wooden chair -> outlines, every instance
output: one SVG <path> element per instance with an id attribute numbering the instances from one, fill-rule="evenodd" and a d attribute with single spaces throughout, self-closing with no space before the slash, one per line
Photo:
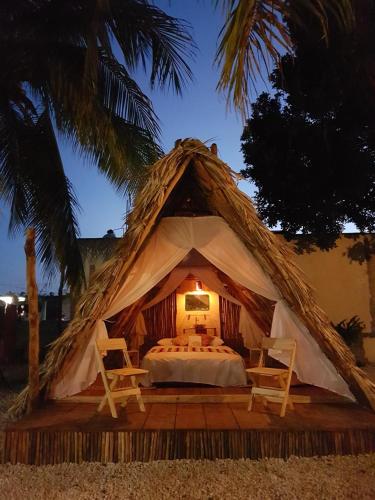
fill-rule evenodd
<path id="1" fill-rule="evenodd" d="M 252 411 L 254 397 L 258 396 L 262 397 L 263 403 L 267 407 L 267 397 L 281 403 L 280 417 L 284 417 L 287 403 L 293 410 L 293 404 L 289 396 L 289 392 L 290 386 L 296 351 L 296 341 L 293 339 L 282 339 L 264 338 L 262 342 L 258 366 L 254 368 L 246 369 L 253 384 L 248 407 L 248 411 Z M 290 354 L 289 363 L 289 368 L 269 368 L 264 366 L 265 356 L 269 349 L 274 349 L 280 351 L 286 351 Z M 267 378 L 278 383 L 280 385 L 275 387 L 261 384 L 261 378 Z"/>
<path id="2" fill-rule="evenodd" d="M 97 408 L 99 412 L 103 409 L 107 401 L 110 408 L 112 417 L 117 418 L 118 416 L 115 405 L 115 401 L 120 401 L 122 407 L 126 406 L 127 401 L 130 396 L 136 396 L 140 410 L 144 413 L 145 409 L 140 390 L 136 377 L 147 374 L 148 370 L 133 368 L 131 362 L 127 348 L 126 341 L 122 338 L 104 339 L 96 341 L 96 355 L 99 368 L 102 378 L 105 390 L 105 395 Z M 103 361 L 103 357 L 107 355 L 107 351 L 113 351 L 116 350 L 122 350 L 124 361 L 124 367 L 119 369 L 106 370 Z M 130 386 L 116 388 L 118 382 L 126 379 L 130 379 Z"/>

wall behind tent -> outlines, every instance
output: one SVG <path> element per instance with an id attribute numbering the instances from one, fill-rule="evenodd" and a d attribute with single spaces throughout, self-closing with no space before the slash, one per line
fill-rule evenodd
<path id="1" fill-rule="evenodd" d="M 216 328 L 216 335 L 220 336 L 220 335 L 219 295 L 207 289 L 204 283 L 202 283 L 202 291 L 208 294 L 210 303 L 208 311 L 185 311 L 185 295 L 195 291 L 195 279 L 185 279 L 180 285 L 177 290 L 177 313 L 176 324 L 177 334 L 182 334 L 184 329 L 193 328 L 195 323 L 203 324 L 208 328 Z"/>
<path id="2" fill-rule="evenodd" d="M 317 300 L 319 304 L 325 311 L 333 323 L 337 323 L 344 319 L 348 319 L 356 315 L 366 324 L 366 332 L 372 331 L 372 315 L 375 311 L 371 311 L 371 295 L 375 290 L 371 290 L 374 284 L 369 273 L 372 258 L 369 262 L 361 262 L 361 238 L 355 240 L 351 237 L 342 236 L 336 243 L 336 247 L 328 251 L 317 250 L 310 253 L 305 253 L 296 256 L 296 263 L 304 272 L 310 284 L 315 290 Z M 347 257 L 353 253 L 354 244 L 357 249 L 353 256 L 358 260 L 352 260 Z"/>

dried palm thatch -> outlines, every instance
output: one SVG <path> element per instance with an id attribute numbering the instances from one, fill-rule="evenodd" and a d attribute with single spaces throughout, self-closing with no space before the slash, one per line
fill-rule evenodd
<path id="1" fill-rule="evenodd" d="M 313 292 L 293 260 L 291 247 L 267 229 L 260 220 L 250 199 L 237 188 L 235 173 L 200 141 L 195 139 L 178 140 L 173 150 L 154 164 L 150 169 L 148 182 L 136 198 L 135 205 L 127 220 L 128 229 L 118 246 L 114 256 L 101 268 L 92 284 L 79 301 L 74 318 L 59 339 L 51 346 L 41 370 L 41 386 L 47 396 L 51 385 L 69 365 L 72 355 L 86 346 L 96 320 L 102 317 L 127 277 L 136 259 L 149 238 L 167 200 L 189 166 L 194 170 L 195 178 L 206 198 L 212 212 L 223 217 L 269 275 L 290 307 L 307 327 L 322 350 L 341 374 L 360 403 L 375 410 L 375 386 L 355 364 L 354 357 L 330 323 L 326 315 L 314 301 Z M 14 416 L 21 415 L 26 408 L 28 393 L 27 387 L 19 396 L 11 411 Z"/>

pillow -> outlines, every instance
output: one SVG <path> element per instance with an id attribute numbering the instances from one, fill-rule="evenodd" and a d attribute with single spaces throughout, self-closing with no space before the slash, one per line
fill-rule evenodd
<path id="1" fill-rule="evenodd" d="M 174 338 L 173 337 L 172 343 L 177 346 L 187 346 L 188 344 L 188 335 L 180 335 Z"/>
<path id="2" fill-rule="evenodd" d="M 202 344 L 202 339 L 201 335 L 189 335 L 188 342 L 188 346 L 191 347 L 200 347 Z"/>
<path id="3" fill-rule="evenodd" d="M 169 346 L 173 345 L 173 339 L 171 338 L 163 338 L 158 341 L 157 344 L 161 346 Z"/>
<path id="4" fill-rule="evenodd" d="M 224 342 L 221 338 L 217 337 L 214 337 L 211 341 L 210 345 L 214 347 L 216 347 L 220 346 L 224 344 Z"/>
<path id="5" fill-rule="evenodd" d="M 210 346 L 211 342 L 213 339 L 213 337 L 209 335 L 205 334 L 201 334 L 203 335 L 200 335 L 202 342 L 202 346 L 205 347 Z"/>

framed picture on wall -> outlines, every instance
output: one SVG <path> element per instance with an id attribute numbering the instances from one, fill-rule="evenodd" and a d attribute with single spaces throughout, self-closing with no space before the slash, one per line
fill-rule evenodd
<path id="1" fill-rule="evenodd" d="M 186 294 L 185 297 L 185 310 L 188 311 L 208 311 L 210 307 L 210 303 L 209 296 L 208 294 Z"/>

